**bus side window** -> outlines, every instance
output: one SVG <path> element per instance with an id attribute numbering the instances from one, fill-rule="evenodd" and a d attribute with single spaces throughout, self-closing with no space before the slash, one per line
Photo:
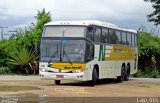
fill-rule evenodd
<path id="1" fill-rule="evenodd" d="M 94 37 L 94 42 L 100 43 L 98 42 L 100 42 L 101 30 L 101 29 L 97 27 L 95 28 Z"/>
<path id="2" fill-rule="evenodd" d="M 137 46 L 137 34 L 135 34 L 135 46 Z"/>
<path id="3" fill-rule="evenodd" d="M 117 44 L 120 44 L 121 40 L 121 32 L 120 31 L 116 31 L 116 34 L 118 38 L 117 39 Z"/>
<path id="4" fill-rule="evenodd" d="M 107 28 L 103 28 L 102 31 L 101 42 L 104 43 L 109 43 L 109 36 L 108 29 Z"/>
<path id="5" fill-rule="evenodd" d="M 135 36 L 134 35 L 136 34 L 132 34 L 132 46 L 135 46 L 134 40 Z"/>
<path id="6" fill-rule="evenodd" d="M 86 46 L 86 55 L 85 59 L 86 57 L 86 62 L 90 61 L 90 60 L 94 59 L 94 45 L 89 43 L 87 43 Z"/>
<path id="7" fill-rule="evenodd" d="M 122 40 L 121 44 L 124 45 L 126 45 L 126 32 L 121 32 L 122 36 Z"/>
<path id="8" fill-rule="evenodd" d="M 88 27 L 87 30 L 87 36 L 86 34 L 87 39 L 89 39 L 93 41 L 94 41 L 94 27 Z"/>
<path id="9" fill-rule="evenodd" d="M 117 44 L 118 42 L 118 36 L 116 35 L 116 31 L 112 29 L 109 29 L 110 41 L 111 44 Z"/>
<path id="10" fill-rule="evenodd" d="M 127 45 L 131 45 L 132 43 L 131 37 L 131 33 L 127 33 Z"/>

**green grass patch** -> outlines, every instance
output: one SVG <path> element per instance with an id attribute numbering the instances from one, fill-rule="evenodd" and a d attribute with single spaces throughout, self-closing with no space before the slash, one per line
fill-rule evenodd
<path id="1" fill-rule="evenodd" d="M 143 72 L 140 68 L 133 76 L 135 77 L 140 78 L 142 77 L 143 78 L 160 78 L 160 71 L 158 70 L 153 69 L 151 68 L 152 69 L 148 69 L 144 71 Z"/>
<path id="2" fill-rule="evenodd" d="M 6 76 L 4 75 L 11 76 L 17 76 L 15 75 L 22 76 L 39 76 L 39 74 L 24 74 L 20 73 L 22 74 L 14 73 L 9 73 L 11 74 L 7 73 L 9 74 L 0 74 L 0 76 Z"/>
<path id="3" fill-rule="evenodd" d="M 0 92 L 13 92 L 27 90 L 40 90 L 40 88 L 31 86 L 0 86 Z"/>
<path id="4" fill-rule="evenodd" d="M 20 94 L 12 94 L 7 96 L 21 97 L 38 97 L 39 95 L 38 94 L 30 93 L 24 93 Z"/>

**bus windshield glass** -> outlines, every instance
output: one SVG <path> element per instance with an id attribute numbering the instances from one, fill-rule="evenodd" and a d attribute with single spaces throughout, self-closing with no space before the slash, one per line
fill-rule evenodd
<path id="1" fill-rule="evenodd" d="M 43 40 L 42 38 L 41 45 L 41 62 L 68 62 L 66 63 L 73 62 L 84 62 L 85 52 L 85 41 L 83 40 Z"/>
<path id="2" fill-rule="evenodd" d="M 85 27 L 81 26 L 46 26 L 45 28 L 44 35 L 42 36 L 47 37 L 84 37 L 85 31 Z"/>

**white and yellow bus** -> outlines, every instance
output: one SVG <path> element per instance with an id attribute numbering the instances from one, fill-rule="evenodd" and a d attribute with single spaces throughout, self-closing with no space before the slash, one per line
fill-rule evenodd
<path id="1" fill-rule="evenodd" d="M 39 68 L 40 68 L 39 72 L 42 79 L 51 79 L 55 80 L 55 84 L 59 85 L 62 80 L 72 80 L 89 81 L 90 85 L 95 85 L 98 79 L 109 78 L 114 78 L 116 77 L 118 81 L 122 82 L 124 80 L 128 80 L 130 74 L 136 73 L 137 69 L 137 61 L 138 63 L 137 54 L 137 31 L 130 29 L 123 29 L 113 24 L 103 22 L 94 20 L 84 20 L 82 21 L 58 21 L 52 22 L 45 24 L 41 42 L 41 55 Z"/>

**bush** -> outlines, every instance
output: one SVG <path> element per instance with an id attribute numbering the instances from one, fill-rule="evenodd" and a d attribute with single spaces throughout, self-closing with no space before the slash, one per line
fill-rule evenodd
<path id="1" fill-rule="evenodd" d="M 146 73 L 145 77 L 152 78 L 159 78 L 160 76 L 160 75 L 159 71 L 155 69 L 151 69 L 151 71 L 150 72 L 146 72 Z"/>
<path id="2" fill-rule="evenodd" d="M 39 68 L 35 66 L 35 64 L 38 62 L 28 62 L 24 61 L 28 59 L 33 59 L 33 57 L 31 57 L 35 51 L 38 56 L 39 54 L 41 36 L 43 31 L 44 24 L 45 24 L 51 21 L 51 17 L 50 12 L 46 12 L 44 8 L 42 11 L 38 11 L 37 15 L 35 17 L 36 20 L 35 25 L 33 22 L 31 26 L 21 29 L 23 28 L 16 28 L 15 32 L 10 38 L 6 39 L 0 40 L 0 66 L 2 69 L 2 74 L 4 74 L 6 70 L 7 73 L 9 69 L 7 69 L 8 66 L 8 68 L 12 67 L 15 68 L 11 71 L 15 73 L 20 73 L 24 71 L 22 70 L 18 69 L 22 67 L 25 68 L 29 68 L 28 65 L 29 65 L 34 72 L 34 74 L 37 70 Z M 29 50 L 33 49 L 33 51 L 28 51 L 30 55 L 29 58 L 25 57 L 24 57 L 23 53 L 19 54 L 22 55 L 19 57 L 17 56 L 13 57 L 13 53 L 14 54 L 16 54 L 17 49 L 19 49 L 23 48 L 25 47 Z M 20 62 L 23 64 L 18 65 L 15 61 Z M 10 59 L 12 63 L 8 63 L 8 61 L 9 57 Z M 36 57 L 36 61 L 38 61 L 40 59 Z M 21 60 L 21 56 L 23 59 L 24 60 Z M 32 69 L 32 65 L 34 65 L 33 68 Z M 32 60 L 27 60 L 30 61 L 34 61 Z M 25 62 L 26 63 L 28 64 L 26 66 Z M 12 55 L 10 55 L 11 53 Z M 12 61 L 11 59 L 12 57 Z M 15 65 L 16 63 L 16 67 Z M 30 53 L 31 52 L 33 53 Z M 15 60 L 16 59 L 18 60 Z M 37 68 L 34 68 L 35 67 Z"/>
<path id="3" fill-rule="evenodd" d="M 133 76 L 138 78 L 139 77 L 144 77 L 144 73 L 140 68 Z"/>
<path id="4" fill-rule="evenodd" d="M 0 74 L 8 74 L 12 73 L 12 69 L 11 69 L 7 67 L 0 67 Z"/>
<path id="5" fill-rule="evenodd" d="M 160 76 L 159 70 L 160 72 L 160 37 L 156 35 L 153 34 L 153 32 L 150 33 L 143 29 L 140 29 L 139 33 L 138 31 L 138 67 L 140 71 L 139 71 L 133 76 L 140 77 L 145 77 L 156 78 L 160 77 L 159 74 Z"/>
<path id="6" fill-rule="evenodd" d="M 33 68 L 32 64 L 36 64 L 35 63 L 38 58 L 38 55 L 34 52 L 31 50 L 26 49 L 28 48 L 20 48 L 22 49 L 18 49 L 14 51 L 16 53 L 9 54 L 10 56 L 8 59 L 8 64 L 11 64 L 16 66 L 20 66 L 22 70 L 23 69 L 26 70 L 27 75 L 29 72 L 28 73 L 29 66 L 32 70 Z"/>
<path id="7" fill-rule="evenodd" d="M 143 69 L 139 69 L 137 72 L 137 74 L 136 72 L 133 76 L 138 78 L 142 77 L 147 78 L 159 78 L 160 77 L 160 73 L 159 70 L 158 70 L 151 68 L 150 69 L 148 68 L 144 71 L 141 70 Z"/>

